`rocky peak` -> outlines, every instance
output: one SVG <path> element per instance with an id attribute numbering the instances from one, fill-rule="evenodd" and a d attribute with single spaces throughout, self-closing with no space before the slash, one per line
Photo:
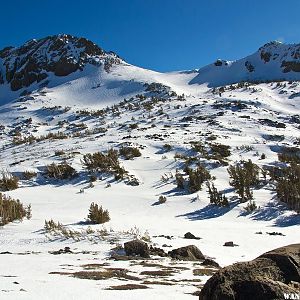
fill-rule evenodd
<path id="1" fill-rule="evenodd" d="M 81 70 L 88 64 L 99 65 L 103 65 L 105 70 L 108 72 L 110 67 L 114 64 L 119 64 L 122 60 L 115 54 L 111 52 L 107 53 L 97 45 L 90 41 L 82 37 L 78 38 L 67 34 L 52 35 L 38 40 L 35 39 L 28 41 L 23 45 L 19 47 L 7 47 L 0 51 L 0 84 L 6 82 L 10 84 L 12 90 L 15 91 L 28 86 L 36 82 L 38 83 L 44 80 L 52 73 L 57 76 L 66 76 L 76 71 Z"/>

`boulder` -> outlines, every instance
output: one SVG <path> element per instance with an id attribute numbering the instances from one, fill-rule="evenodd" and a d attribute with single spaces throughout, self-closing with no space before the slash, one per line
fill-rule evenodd
<path id="1" fill-rule="evenodd" d="M 124 249 L 126 253 L 127 256 L 138 256 L 146 258 L 149 258 L 150 256 L 149 248 L 147 244 L 147 243 L 144 242 L 140 240 L 134 240 L 124 243 Z"/>
<path id="2" fill-rule="evenodd" d="M 194 261 L 201 260 L 205 260 L 205 258 L 201 251 L 195 246 L 193 245 L 188 245 L 190 246 L 181 247 L 168 252 L 168 255 L 173 258 L 176 259 L 181 260 Z"/>
<path id="3" fill-rule="evenodd" d="M 186 234 L 185 232 L 184 238 L 187 239 L 195 239 L 199 240 L 200 238 L 201 237 L 197 237 L 193 234 L 191 232 L 187 232 Z"/>
<path id="4" fill-rule="evenodd" d="M 296 244 L 276 249 L 266 253 L 251 261 L 238 263 L 231 265 L 220 270 L 211 277 L 206 283 L 200 293 L 199 298 L 201 300 L 264 300 L 280 300 L 284 299 L 284 294 L 299 294 L 299 290 L 295 287 L 300 281 L 300 244 Z"/>
<path id="5" fill-rule="evenodd" d="M 233 241 L 227 241 L 229 242 L 225 242 L 223 246 L 230 247 L 238 246 L 238 245 L 233 243 Z"/>
<path id="6" fill-rule="evenodd" d="M 204 260 L 201 264 L 205 266 L 211 266 L 216 268 L 220 268 L 220 266 L 217 262 L 212 259 L 208 259 L 208 258 Z"/>

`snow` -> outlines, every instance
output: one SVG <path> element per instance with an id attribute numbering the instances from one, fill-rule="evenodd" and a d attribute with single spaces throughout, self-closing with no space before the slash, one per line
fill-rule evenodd
<path id="1" fill-rule="evenodd" d="M 210 81 L 216 85 L 234 82 L 245 78 L 241 66 L 248 58 L 220 68 L 212 65 L 199 70 L 167 73 L 163 74 L 124 63 L 113 66 L 109 72 L 105 72 L 102 67 L 87 65 L 82 72 L 76 72 L 62 79 L 50 74 L 50 83 L 47 88 L 39 89 L 33 84 L 33 93 L 22 101 L 13 101 L 20 92 L 9 92 L 7 85 L 0 85 L 0 124 L 5 126 L 0 135 L 0 168 L 18 175 L 27 169 L 40 173 L 36 180 L 21 180 L 20 188 L 5 193 L 32 207 L 32 219 L 21 222 L 13 222 L 0 228 L 0 253 L 8 251 L 13 254 L 0 254 L 1 271 L 0 292 L 1 299 L 139 299 L 192 299 L 192 294 L 210 277 L 193 275 L 192 270 L 198 267 L 191 262 L 173 262 L 168 258 L 153 257 L 153 262 L 170 267 L 179 266 L 188 268 L 166 278 L 150 278 L 154 280 L 173 280 L 174 285 L 149 285 L 150 289 L 125 291 L 107 290 L 110 286 L 131 283 L 120 279 L 96 280 L 79 279 L 69 275 L 48 274 L 52 272 L 74 272 L 83 270 L 83 265 L 94 263 L 108 263 L 109 267 L 129 269 L 131 275 L 146 279 L 139 273 L 147 269 L 137 262 L 108 260 L 111 249 L 137 236 L 149 236 L 152 244 L 161 247 L 165 244 L 170 245 L 164 251 L 191 244 L 196 245 L 205 255 L 214 259 L 222 266 L 253 259 L 263 253 L 278 247 L 299 242 L 299 216 L 277 200 L 274 188 L 270 184 L 254 190 L 254 199 L 260 209 L 250 214 L 245 214 L 245 204 L 239 203 L 230 185 L 226 166 L 221 166 L 202 159 L 216 178 L 215 183 L 217 188 L 224 191 L 231 201 L 230 209 L 210 206 L 206 187 L 194 194 L 178 191 L 174 179 L 162 183 L 161 176 L 165 174 L 175 174 L 177 169 L 182 169 L 182 161 L 174 159 L 174 153 L 191 154 L 189 141 L 202 141 L 207 143 L 206 136 L 212 134 L 217 136 L 217 142 L 231 146 L 232 154 L 229 159 L 230 164 L 241 159 L 251 159 L 260 166 L 276 164 L 277 156 L 276 149 L 282 145 L 292 146 L 299 136 L 298 124 L 290 122 L 291 116 L 300 114 L 300 82 L 292 83 L 284 82 L 279 86 L 275 83 L 263 83 L 226 91 L 221 95 L 212 93 Z M 141 182 L 139 186 L 129 186 L 110 177 L 95 181 L 93 189 L 89 187 L 86 171 L 81 162 L 83 154 L 117 148 L 126 141 L 141 147 L 142 156 L 131 160 L 121 160 L 122 165 Z M 142 108 L 127 110 L 121 107 L 118 114 L 109 111 L 105 117 L 81 117 L 75 112 L 81 109 L 97 110 L 115 105 L 143 93 L 149 100 L 152 95 L 145 91 L 145 83 L 161 83 L 180 95 L 185 93 L 185 101 L 170 95 L 170 101 L 159 102 L 150 112 Z M 107 129 L 106 133 L 85 134 L 62 140 L 46 140 L 30 144 L 12 145 L 11 131 L 19 126 L 24 137 L 32 134 L 37 137 L 52 132 L 62 131 L 71 136 L 72 130 L 65 125 L 59 127 L 58 122 L 67 120 L 71 124 L 85 123 L 90 130 L 101 127 Z M 61 158 L 54 155 L 55 150 L 64 150 L 66 159 L 81 174 L 77 178 L 60 182 L 46 179 L 42 175 L 44 167 L 53 162 L 61 162 Z M 102 225 L 89 225 L 94 229 L 105 231 L 108 235 L 86 234 L 88 226 L 85 222 L 91 202 L 96 202 L 109 211 L 112 220 Z M 66 228 L 82 232 L 78 240 L 44 232 L 44 221 L 52 219 L 64 224 Z M 248 106 L 244 109 L 212 108 L 214 103 L 229 104 L 236 100 Z M 262 125 L 259 120 L 264 118 L 284 123 L 287 128 L 278 128 Z M 74 253 L 55 255 L 49 253 L 69 246 Z M 282 142 L 266 140 L 265 135 L 285 135 Z M 188 240 L 182 237 L 189 231 L 202 239 Z M 159 195 L 165 195 L 167 200 L 165 204 L 156 205 Z M 238 247 L 223 247 L 225 241 L 233 241 Z M 168 153 L 162 150 L 164 144 L 170 144 L 173 148 Z M 32 117 L 32 124 L 26 126 L 21 122 Z M 138 129 L 129 129 L 127 124 L 138 123 Z M 265 161 L 259 158 L 263 152 L 267 155 Z M 283 235 L 273 236 L 269 232 L 278 232 Z M 207 122 L 212 116 L 216 116 L 213 123 Z M 191 121 L 184 121 L 182 117 L 192 117 Z M 156 134 L 161 134 L 160 139 L 152 137 Z M 135 98 L 132 103 L 143 103 Z M 158 235 L 174 236 L 169 239 Z M 246 150 L 243 145 L 253 146 Z M 256 54 L 250 59 L 258 59 Z M 194 278 L 202 281 L 193 282 Z"/>

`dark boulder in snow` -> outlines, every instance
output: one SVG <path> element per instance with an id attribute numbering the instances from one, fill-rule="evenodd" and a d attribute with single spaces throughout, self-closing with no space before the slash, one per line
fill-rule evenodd
<path id="1" fill-rule="evenodd" d="M 182 260 L 192 261 L 201 260 L 205 260 L 205 258 L 201 251 L 195 246 L 193 245 L 188 245 L 190 246 L 181 247 L 168 252 L 169 256 L 175 259 Z"/>
<path id="2" fill-rule="evenodd" d="M 124 249 L 126 253 L 127 256 L 138 256 L 146 258 L 149 258 L 150 256 L 149 248 L 147 244 L 147 243 L 144 242 L 140 240 L 134 240 L 124 243 Z"/>
<path id="3" fill-rule="evenodd" d="M 197 237 L 193 234 L 191 232 L 187 232 L 186 234 L 185 232 L 184 238 L 187 239 L 195 239 L 199 240 L 200 238 L 201 237 Z"/>
<path id="4" fill-rule="evenodd" d="M 300 243 L 291 245 L 276 249 L 266 253 L 251 261 L 238 263 L 231 265 L 220 270 L 207 281 L 200 293 L 199 300 L 235 300 L 239 299 L 248 300 L 248 299 L 265 300 L 284 299 L 284 294 L 299 295 L 300 275 Z"/>

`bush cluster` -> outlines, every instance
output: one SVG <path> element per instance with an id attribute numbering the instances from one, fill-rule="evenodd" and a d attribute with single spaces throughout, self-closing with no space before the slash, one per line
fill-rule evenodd
<path id="1" fill-rule="evenodd" d="M 132 159 L 136 157 L 140 157 L 141 155 L 141 154 L 140 150 L 136 147 L 131 147 L 127 146 L 127 147 L 124 146 L 119 149 L 119 154 L 123 156 L 126 160 Z"/>
<path id="2" fill-rule="evenodd" d="M 7 172 L 5 172 L 3 171 L 1 175 L 0 182 L 0 190 L 3 191 L 8 191 L 13 190 L 18 188 L 18 186 L 19 178 Z"/>
<path id="3" fill-rule="evenodd" d="M 76 176 L 77 174 L 76 170 L 66 162 L 62 162 L 64 163 L 58 164 L 53 163 L 47 166 L 46 167 L 46 171 L 45 173 L 47 177 L 57 179 L 70 179 Z"/>
<path id="4" fill-rule="evenodd" d="M 185 170 L 188 175 L 188 182 L 187 182 L 190 193 L 194 193 L 200 190 L 201 190 L 202 186 L 203 183 L 208 180 L 211 179 L 211 176 L 209 172 L 203 165 L 199 164 L 195 170 L 192 169 L 188 167 L 185 168 Z"/>
<path id="5" fill-rule="evenodd" d="M 286 203 L 290 208 L 296 210 L 300 214 L 300 164 L 292 163 L 291 165 L 281 170 L 280 174 L 277 178 L 276 190 L 278 198 L 282 201 Z"/>
<path id="6" fill-rule="evenodd" d="M 208 181 L 207 184 L 209 195 L 211 205 L 212 204 L 214 204 L 218 206 L 224 207 L 228 207 L 229 205 L 229 203 L 227 197 L 219 191 L 217 189 L 214 185 L 214 184 Z"/>
<path id="7" fill-rule="evenodd" d="M 115 179 L 117 180 L 124 179 L 124 178 L 127 173 L 127 172 L 124 168 L 120 166 L 120 163 L 118 157 L 118 151 L 116 150 L 111 149 L 105 154 L 106 153 L 97 152 L 92 154 L 90 153 L 84 155 L 82 164 L 83 163 L 87 170 L 94 172 L 112 173 L 115 175 Z"/>
<path id="8" fill-rule="evenodd" d="M 18 200 L 16 200 L 12 198 L 1 193 L 0 194 L 0 226 L 4 226 L 6 224 L 15 220 L 20 220 L 20 221 L 25 217 L 28 219 L 32 218 L 31 217 L 31 206 L 24 207 L 24 205 Z"/>
<path id="9" fill-rule="evenodd" d="M 241 202 L 245 202 L 249 200 L 253 199 L 253 194 L 250 188 L 258 184 L 259 182 L 259 167 L 250 160 L 246 161 L 241 161 L 235 165 L 229 166 L 228 171 L 230 178 L 230 185 L 234 187 L 237 193 L 241 197 Z"/>
<path id="10" fill-rule="evenodd" d="M 25 180 L 29 180 L 37 176 L 37 173 L 33 171 L 24 171 L 22 175 Z"/>

